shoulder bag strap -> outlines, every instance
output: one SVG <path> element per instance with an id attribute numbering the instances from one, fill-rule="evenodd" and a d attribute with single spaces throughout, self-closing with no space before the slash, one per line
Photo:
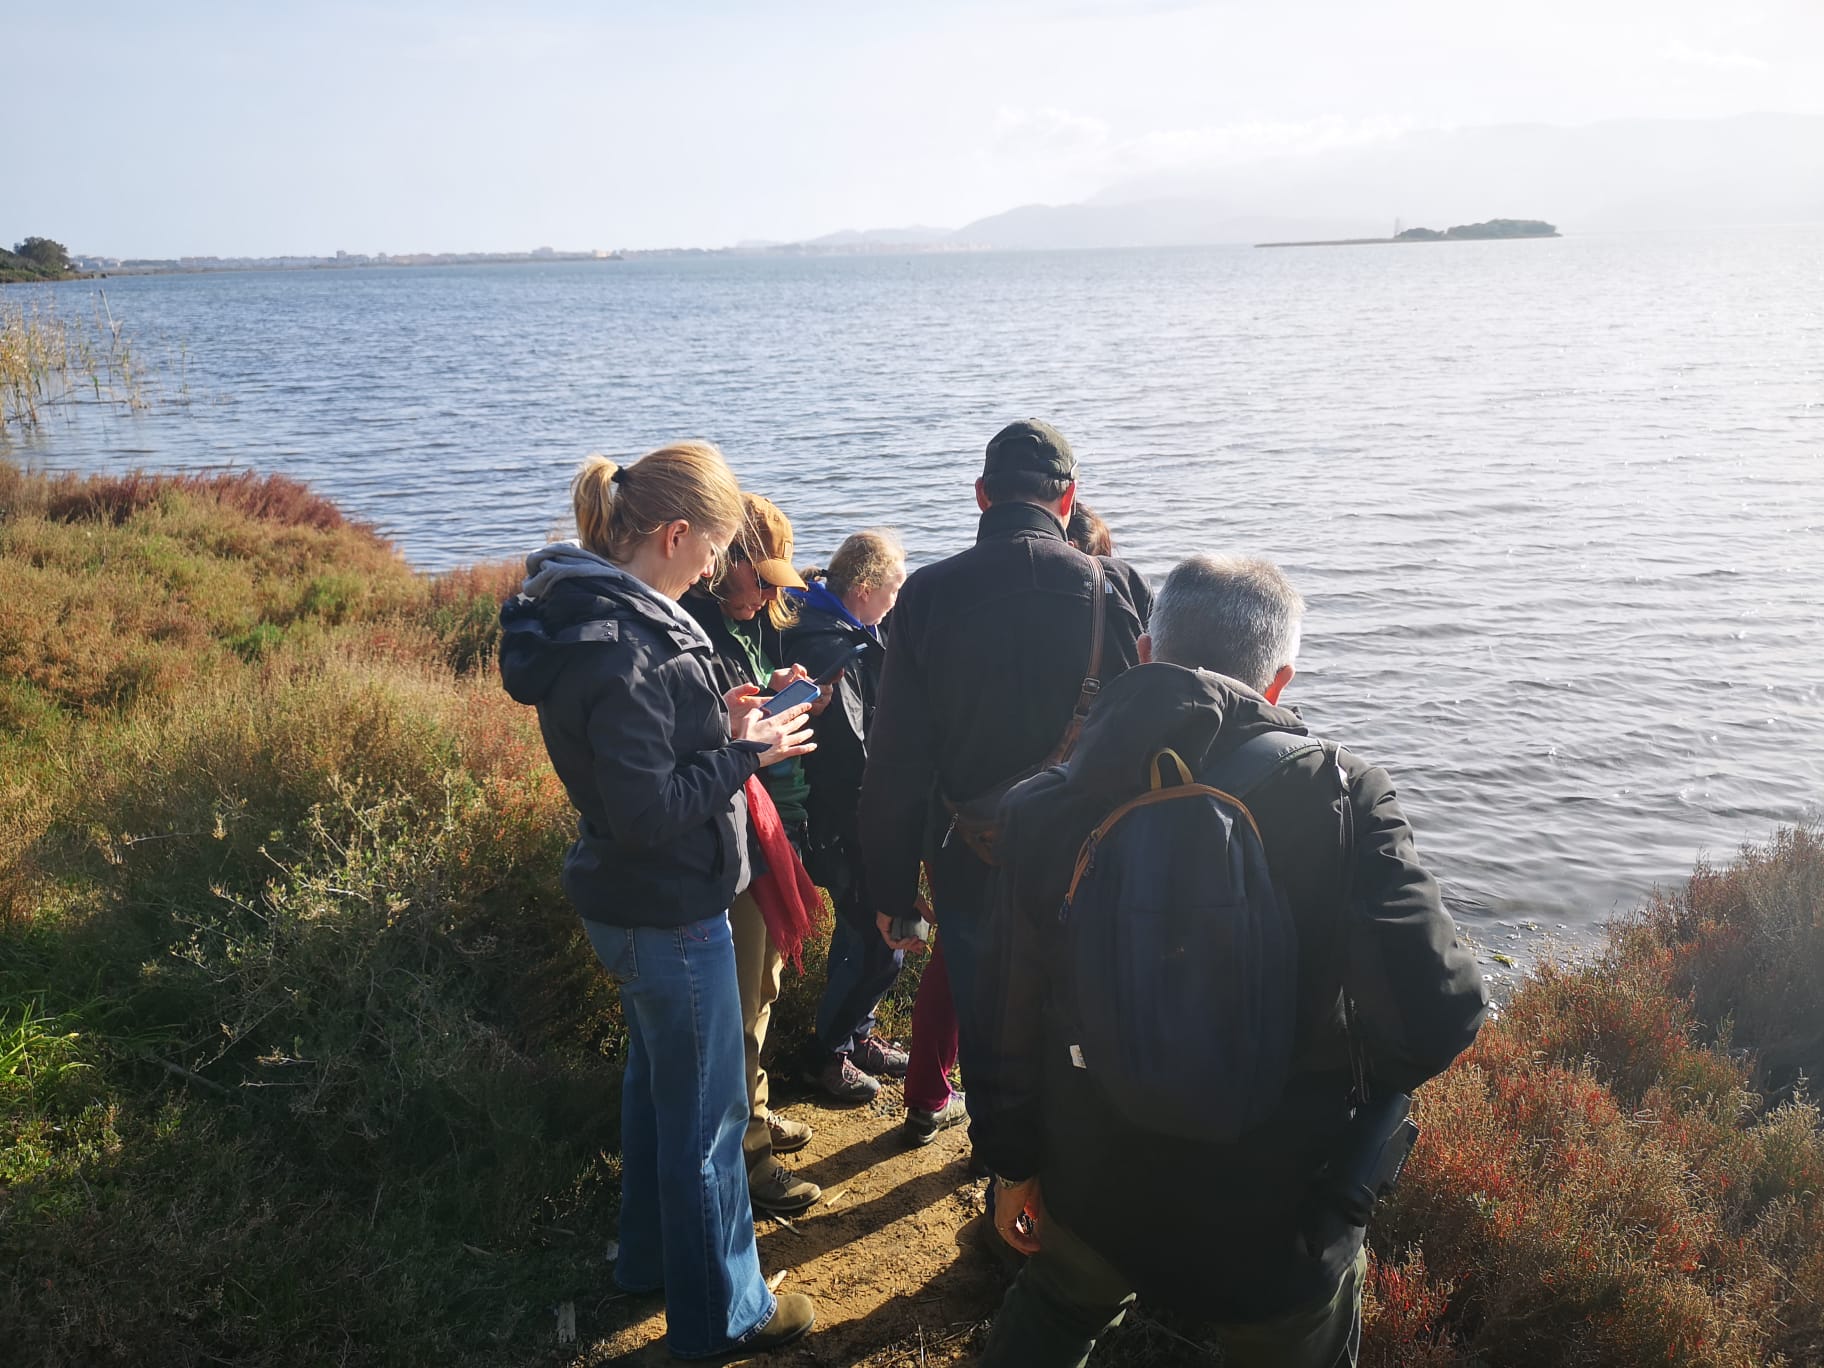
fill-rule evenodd
<path id="1" fill-rule="evenodd" d="M 1099 557 L 1087 556 L 1092 569 L 1092 611 L 1090 649 L 1087 669 L 1070 719 L 1058 742 L 1041 766 L 1047 768 L 1066 762 L 1074 750 L 1088 715 L 1100 690 L 1105 638 L 1107 585 L 1104 567 Z"/>

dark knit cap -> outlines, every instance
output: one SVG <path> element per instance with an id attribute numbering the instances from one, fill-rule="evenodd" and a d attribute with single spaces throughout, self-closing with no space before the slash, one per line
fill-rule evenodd
<path id="1" fill-rule="evenodd" d="M 1074 481 L 1076 462 L 1069 443 L 1061 433 L 1049 424 L 1037 419 L 1016 421 L 1003 429 L 988 443 L 983 473 L 984 477 L 1000 474 L 1027 473 Z"/>

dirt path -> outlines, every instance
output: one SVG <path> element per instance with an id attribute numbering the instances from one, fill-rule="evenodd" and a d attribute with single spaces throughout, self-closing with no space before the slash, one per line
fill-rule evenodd
<path id="1" fill-rule="evenodd" d="M 761 1216 L 756 1227 L 762 1268 L 769 1276 L 786 1270 L 779 1290 L 807 1293 L 817 1302 L 817 1327 L 791 1350 L 725 1362 L 780 1368 L 885 1368 L 960 1363 L 1007 1285 L 997 1265 L 974 1238 L 981 1225 L 962 1232 L 982 1211 L 981 1182 L 968 1176 L 969 1145 L 965 1127 L 942 1132 L 928 1147 L 911 1149 L 901 1140 L 902 1099 L 898 1085 L 889 1085 L 871 1105 L 843 1110 L 800 1095 L 778 1108 L 785 1115 L 810 1123 L 816 1131 L 806 1150 L 784 1161 L 825 1190 L 820 1203 L 788 1224 Z M 617 1297 L 605 1302 L 598 1313 L 612 1331 L 576 1360 L 587 1365 L 675 1363 L 663 1349 L 663 1307 L 658 1297 Z"/>

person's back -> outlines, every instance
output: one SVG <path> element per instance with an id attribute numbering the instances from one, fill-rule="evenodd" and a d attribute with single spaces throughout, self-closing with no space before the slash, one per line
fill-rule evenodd
<path id="1" fill-rule="evenodd" d="M 1226 757 L 1263 733 L 1305 733 L 1297 714 L 1275 705 L 1296 649 L 1297 598 L 1269 566 L 1190 561 L 1161 590 L 1150 640 L 1175 663 L 1150 662 L 1116 680 L 1098 701 L 1067 775 L 1036 780 L 1008 800 L 1003 844 L 1008 912 L 992 982 L 1004 999 L 994 1055 L 1001 1067 L 975 1094 L 977 1151 L 1007 1182 L 1003 1206 L 1043 1205 L 1033 1274 L 1010 1300 L 986 1363 L 1075 1363 L 1131 1291 L 1210 1319 L 1230 1331 L 1232 1363 L 1353 1363 L 1342 1351 L 1359 1291 L 1361 1233 L 1324 1194 L 1319 1171 L 1343 1154 L 1352 1107 L 1351 1035 L 1374 1096 L 1407 1092 L 1440 1071 L 1473 1039 L 1487 1002 L 1480 978 L 1416 853 L 1388 775 L 1327 741 L 1273 770 L 1243 797 L 1295 927 L 1298 952 L 1294 1069 L 1266 1122 L 1227 1144 L 1168 1137 L 1110 1106 L 1096 1068 L 1072 1059 L 1071 1016 L 1044 987 L 1065 981 L 1057 913 L 1086 832 L 1146 785 L 1150 757 L 1169 747 L 1199 776 L 1222 773 Z M 1059 1310 L 1046 1271 L 1068 1256 L 1105 1276 L 1106 1300 Z M 1259 583 L 1284 591 L 1279 625 L 1221 609 L 1256 602 Z M 1314 1358 L 1287 1349 L 1287 1324 L 1303 1324 L 1329 1347 Z M 1352 1033 L 1344 1032 L 1344 1001 L 1352 1004 Z M 1096 993 L 1098 984 L 1076 981 L 1074 993 Z"/>
<path id="2" fill-rule="evenodd" d="M 932 893 L 955 995 L 965 1084 L 973 1066 L 976 946 L 982 934 L 981 902 L 990 867 L 952 828 L 951 810 L 1042 763 L 1070 724 L 1091 663 L 1096 563 L 1067 544 L 1063 525 L 1075 496 L 1076 460 L 1063 436 L 1042 422 L 1012 423 L 990 442 L 976 498 L 983 511 L 976 545 L 911 575 L 899 596 L 861 794 L 860 828 L 867 883 L 880 922 L 917 915 L 920 861 L 929 857 Z M 1141 575 L 1118 561 L 1102 561 L 1103 633 L 1099 674 L 1104 683 L 1138 662 L 1137 647 L 1152 597 Z"/>

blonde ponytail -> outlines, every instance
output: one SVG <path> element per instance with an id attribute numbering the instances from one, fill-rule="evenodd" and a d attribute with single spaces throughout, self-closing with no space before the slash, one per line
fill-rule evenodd
<path id="1" fill-rule="evenodd" d="M 658 448 L 626 466 L 599 454 L 589 455 L 576 474 L 571 488 L 577 533 L 585 549 L 619 564 L 631 558 L 641 542 L 667 524 L 680 519 L 716 537 L 731 536 L 740 527 L 744 513 L 739 485 L 716 446 L 706 441 L 684 441 Z"/>

